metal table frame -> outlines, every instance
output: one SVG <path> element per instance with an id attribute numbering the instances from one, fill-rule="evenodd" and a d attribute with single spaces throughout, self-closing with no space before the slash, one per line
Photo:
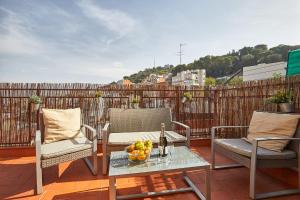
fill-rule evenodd
<path id="1" fill-rule="evenodd" d="M 172 194 L 190 192 L 194 192 L 197 197 L 202 200 L 210 200 L 211 198 L 210 168 L 210 165 L 205 165 L 203 166 L 191 167 L 175 169 L 171 169 L 158 171 L 152 171 L 140 173 L 129 174 L 117 175 L 109 176 L 109 199 L 112 200 L 119 200 L 139 198 L 152 197 L 157 196 L 168 195 Z M 116 179 L 119 178 L 124 178 L 142 176 L 146 176 L 156 174 L 169 173 L 173 173 L 176 172 L 183 172 L 183 179 L 184 179 L 188 186 L 188 187 L 169 190 L 165 190 L 157 192 L 149 192 L 134 194 L 123 195 L 121 196 L 117 195 L 117 190 Z M 190 179 L 187 175 L 186 172 L 190 171 L 194 171 L 197 170 L 204 170 L 205 172 L 205 196 Z"/>

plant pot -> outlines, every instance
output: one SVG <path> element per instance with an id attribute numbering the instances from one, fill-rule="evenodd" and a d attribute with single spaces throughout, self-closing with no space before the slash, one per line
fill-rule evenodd
<path id="1" fill-rule="evenodd" d="M 292 103 L 280 103 L 279 105 L 280 111 L 286 113 L 290 113 L 294 112 L 294 104 Z"/>
<path id="2" fill-rule="evenodd" d="M 34 110 L 37 111 L 38 111 L 38 110 L 40 106 L 40 104 L 33 104 L 34 106 Z"/>

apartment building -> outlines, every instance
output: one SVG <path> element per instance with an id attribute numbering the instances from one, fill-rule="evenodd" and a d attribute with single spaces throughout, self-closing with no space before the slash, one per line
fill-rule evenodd
<path id="1" fill-rule="evenodd" d="M 176 76 L 172 77 L 172 85 L 185 86 L 204 86 L 205 84 L 206 73 L 205 69 L 200 69 L 196 70 L 189 70 L 183 71 L 177 74 Z"/>

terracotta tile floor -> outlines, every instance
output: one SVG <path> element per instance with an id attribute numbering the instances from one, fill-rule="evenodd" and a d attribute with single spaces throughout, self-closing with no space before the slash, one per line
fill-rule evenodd
<path id="1" fill-rule="evenodd" d="M 13 158 L 4 158 L 0 159 L 0 199 L 82 199 L 86 200 L 93 199 L 104 200 L 108 199 L 108 181 L 107 176 L 102 176 L 100 167 L 98 176 L 92 176 L 82 160 L 69 163 L 61 164 L 59 168 L 60 177 L 58 179 L 58 168 L 54 167 L 43 170 L 44 178 L 44 193 L 41 195 L 34 195 L 35 179 L 35 162 L 34 157 L 15 157 Z M 248 199 L 249 175 L 249 170 L 245 168 L 239 168 L 235 169 L 220 170 L 212 172 L 212 199 L 217 200 L 241 200 Z M 145 177 L 136 177 L 117 180 L 119 194 L 124 194 L 166 189 L 168 189 L 185 186 L 180 173 L 168 174 L 156 175 Z M 269 191 L 281 188 L 297 187 L 297 175 L 294 171 L 288 170 L 282 170 L 278 169 L 267 173 L 264 171 L 258 171 L 258 191 Z M 185 193 L 154 198 L 153 199 L 192 200 L 197 199 L 192 193 Z M 189 173 L 190 178 L 194 181 L 199 188 L 204 188 L 203 181 L 204 181 L 203 172 L 199 171 Z M 210 150 L 209 147 L 193 147 L 192 149 L 207 159 L 209 159 Z M 274 198 L 272 199 L 293 200 L 300 199 L 300 195 L 295 195 L 286 197 Z M 224 158 L 217 155 L 217 160 L 221 162 L 229 162 Z M 99 154 L 99 166 L 101 166 L 101 158 L 102 154 Z"/>

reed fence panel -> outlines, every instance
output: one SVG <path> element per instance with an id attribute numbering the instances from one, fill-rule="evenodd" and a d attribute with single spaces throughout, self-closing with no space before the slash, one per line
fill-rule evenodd
<path id="1" fill-rule="evenodd" d="M 293 76 L 295 77 L 246 82 L 237 86 L 220 86 L 213 88 L 162 86 L 142 86 L 124 87 L 112 85 L 108 86 L 97 84 L 72 83 L 64 84 L 32 83 L 0 83 L 0 146 L 22 146 L 31 145 L 33 139 L 38 125 L 37 118 L 38 114 L 30 103 L 28 97 L 34 94 L 40 95 L 42 102 L 42 107 L 47 108 L 55 108 L 59 109 L 81 107 L 84 122 L 96 128 L 99 134 L 99 139 L 101 139 L 101 128 L 107 119 L 107 110 L 112 107 L 125 108 L 130 108 L 132 99 L 137 96 L 140 100 L 139 105 L 142 108 L 154 108 L 167 107 L 171 108 L 173 115 L 173 119 L 182 122 L 191 126 L 192 133 L 191 134 L 193 139 L 210 137 L 210 130 L 212 126 L 219 125 L 248 125 L 254 110 L 277 111 L 277 105 L 265 105 L 265 99 L 271 96 L 279 90 L 293 89 L 295 101 L 295 111 L 300 113 L 300 76 Z M 229 129 L 218 132 L 219 137 L 223 137 L 227 135 L 234 137 L 240 134 L 246 135 L 246 130 L 232 130 Z M 99 99 L 95 97 L 96 92 L 100 92 L 104 100 L 104 113 L 100 111 Z M 190 92 L 193 97 L 192 101 L 182 102 L 184 92 Z M 177 127 L 179 132 L 183 133 L 184 131 Z"/>

